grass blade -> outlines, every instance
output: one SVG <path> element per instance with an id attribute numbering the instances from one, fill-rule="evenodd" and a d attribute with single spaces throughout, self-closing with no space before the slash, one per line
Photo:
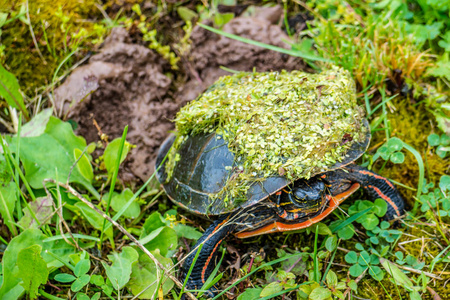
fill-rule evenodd
<path id="1" fill-rule="evenodd" d="M 197 23 L 198 26 L 215 33 L 229 38 L 249 44 L 271 50 L 297 57 L 313 61 L 319 61 L 331 63 L 334 61 L 325 58 L 304 53 L 298 50 L 291 50 L 282 48 L 277 46 L 271 45 L 256 41 L 233 34 L 225 32 L 225 31 L 217 29 L 201 23 Z"/>
<path id="2" fill-rule="evenodd" d="M 271 261 L 260 266 L 256 268 L 252 271 L 238 280 L 218 294 L 211 300 L 215 300 L 217 299 L 222 295 L 232 288 L 237 285 L 244 280 L 255 273 L 261 269 L 266 268 L 264 267 L 270 266 L 288 259 L 298 256 L 297 252 L 296 254 L 289 255 L 275 260 Z"/>
<path id="3" fill-rule="evenodd" d="M 346 226 L 358 219 L 362 216 L 373 209 L 370 207 L 366 209 L 362 211 L 361 211 L 354 215 L 350 217 L 345 220 L 335 228 L 332 231 L 332 233 L 335 233 Z"/>
<path id="4" fill-rule="evenodd" d="M 109 195 L 108 193 L 107 206 L 105 212 L 107 214 L 109 214 L 109 211 L 112 197 L 115 187 L 115 185 L 117 178 L 121 161 L 123 150 L 125 143 L 126 137 L 128 130 L 128 124 L 124 129 L 120 143 L 118 154 L 116 161 L 115 168 L 111 181 Z M 101 249 L 101 243 L 105 231 L 106 219 L 104 219 L 101 233 L 99 245 L 99 249 Z"/>

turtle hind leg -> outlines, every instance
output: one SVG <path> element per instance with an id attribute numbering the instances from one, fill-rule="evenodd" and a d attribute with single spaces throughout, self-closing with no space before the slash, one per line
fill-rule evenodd
<path id="1" fill-rule="evenodd" d="M 380 198 L 386 201 L 388 208 L 385 217 L 390 220 L 403 215 L 405 208 L 404 201 L 395 187 L 388 179 L 376 173 L 355 164 L 350 164 L 345 168 L 350 172 L 342 174 L 342 176 L 347 176 L 353 181 L 360 183 L 363 188 L 367 191 L 371 199 L 376 200 L 374 199 Z"/>
<path id="2" fill-rule="evenodd" d="M 201 289 L 213 271 L 217 263 L 218 258 L 217 256 L 220 245 L 227 236 L 235 230 L 235 223 L 230 221 L 233 215 L 229 215 L 223 216 L 218 219 L 211 225 L 207 229 L 203 235 L 197 242 L 194 247 L 192 252 L 186 257 L 182 267 L 182 281 L 184 281 L 192 265 L 195 264 L 189 277 L 186 286 L 188 290 L 197 290 Z M 214 296 L 217 290 L 214 286 L 204 293 L 208 296 Z M 203 245 L 195 263 L 194 261 L 197 250 L 201 243 Z"/>

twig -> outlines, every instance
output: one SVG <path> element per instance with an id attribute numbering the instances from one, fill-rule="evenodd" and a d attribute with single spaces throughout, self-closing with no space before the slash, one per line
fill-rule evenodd
<path id="1" fill-rule="evenodd" d="M 10 133 L 15 133 L 15 131 L 14 127 L 13 127 L 5 120 L 0 116 L 0 123 L 6 127 Z"/>
<path id="2" fill-rule="evenodd" d="M 26 0 L 26 13 L 29 25 L 30 31 L 31 37 L 32 35 L 33 42 L 40 57 L 45 65 L 47 65 L 47 62 L 43 56 L 40 50 L 31 24 L 31 21 L 29 13 L 29 7 L 28 0 Z"/>
<path id="3" fill-rule="evenodd" d="M 367 267 L 360 276 L 359 276 L 355 279 L 355 283 L 358 283 L 365 275 L 368 269 Z M 348 287 L 345 292 L 344 294 L 344 298 L 345 298 L 347 294 L 352 290 L 350 289 L 352 288 Z"/>
<path id="4" fill-rule="evenodd" d="M 104 218 L 110 222 L 120 231 L 124 234 L 155 263 L 157 267 L 157 271 L 158 273 L 158 268 L 162 270 L 168 278 L 170 278 L 179 288 L 183 288 L 183 284 L 174 276 L 168 272 L 164 266 L 156 259 L 150 251 L 141 244 L 138 240 L 119 224 L 89 201 L 86 199 L 69 185 L 68 184 L 60 183 L 53 179 L 46 179 L 47 182 L 51 182 L 64 188 L 70 193 L 76 197 L 81 201 L 99 214 Z M 191 293 L 186 291 L 185 294 L 191 299 L 196 300 L 197 298 Z"/>
<path id="5" fill-rule="evenodd" d="M 68 185 L 70 181 L 71 173 L 72 175 L 73 170 L 80 160 L 84 155 L 86 152 L 88 148 L 87 146 L 86 146 L 79 157 L 76 160 L 72 165 L 70 169 L 66 183 Z"/>

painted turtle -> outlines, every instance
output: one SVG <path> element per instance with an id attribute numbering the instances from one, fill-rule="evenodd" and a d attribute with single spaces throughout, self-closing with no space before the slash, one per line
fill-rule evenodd
<path id="1" fill-rule="evenodd" d="M 326 172 L 313 174 L 308 180 L 303 179 L 292 182 L 282 176 L 269 177 L 252 185 L 247 193 L 247 199 L 238 203 L 228 201 L 226 206 L 223 198 L 210 196 L 223 188 L 228 178 L 236 172 L 235 163 L 235 156 L 229 149 L 226 142 L 215 133 L 194 135 L 184 141 L 178 149 L 179 158 L 171 176 L 167 179 L 165 158 L 174 141 L 174 135 L 170 136 L 161 146 L 157 159 L 156 166 L 162 165 L 157 171 L 157 178 L 162 183 L 169 198 L 181 207 L 196 214 L 217 217 L 216 221 L 207 229 L 195 246 L 204 243 L 187 284 L 187 289 L 200 289 L 215 267 L 217 250 L 224 239 L 232 232 L 241 239 L 267 233 L 288 231 L 302 229 L 318 222 L 328 215 L 361 186 L 367 191 L 371 199 L 383 198 L 389 206 L 385 217 L 389 220 L 402 215 L 404 211 L 404 202 L 393 184 L 387 179 L 354 163 L 366 150 L 370 141 L 370 131 L 366 119 L 362 122 L 367 129 L 364 141 L 352 145 L 343 161 L 337 163 Z M 195 250 L 186 259 L 182 268 L 183 280 L 193 262 Z"/>

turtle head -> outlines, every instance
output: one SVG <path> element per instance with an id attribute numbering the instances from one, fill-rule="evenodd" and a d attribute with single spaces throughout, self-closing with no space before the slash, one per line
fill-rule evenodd
<path id="1" fill-rule="evenodd" d="M 307 210 L 318 210 L 322 204 L 325 194 L 325 189 L 326 187 L 323 181 L 319 180 L 312 179 L 307 181 L 297 181 L 290 194 L 291 201 L 294 205 Z"/>

